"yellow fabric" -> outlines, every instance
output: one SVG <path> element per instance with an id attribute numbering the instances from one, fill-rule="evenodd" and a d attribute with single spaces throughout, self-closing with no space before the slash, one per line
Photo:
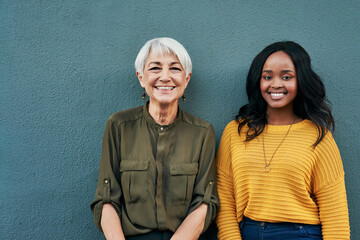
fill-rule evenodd
<path id="1" fill-rule="evenodd" d="M 316 141 L 318 134 L 316 127 L 311 121 L 305 120 L 299 123 L 293 124 L 286 138 L 276 152 L 271 163 L 271 171 L 267 173 L 263 170 L 265 164 L 263 146 L 264 141 L 266 159 L 267 164 L 289 129 L 289 125 L 285 126 L 267 125 L 263 133 L 249 142 L 244 142 L 247 127 L 243 128 L 240 137 L 238 133 L 238 124 L 235 120 L 228 124 L 223 133 L 217 155 L 218 191 L 220 199 L 220 209 L 217 219 L 217 224 L 219 229 L 218 236 L 220 240 L 227 239 L 241 239 L 239 227 L 239 223 L 244 216 L 257 221 L 276 222 L 288 222 L 310 224 L 322 224 L 323 239 L 350 239 L 350 233 L 347 201 L 344 180 L 344 172 L 339 151 L 331 133 L 327 133 L 323 140 L 315 148 L 311 147 Z"/>

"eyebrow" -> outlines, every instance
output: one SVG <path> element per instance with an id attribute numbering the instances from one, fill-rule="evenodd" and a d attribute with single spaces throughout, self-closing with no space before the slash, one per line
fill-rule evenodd
<path id="1" fill-rule="evenodd" d="M 151 64 L 161 65 L 161 63 L 159 62 L 151 62 L 147 65 L 149 66 Z M 179 64 L 181 65 L 180 62 L 172 62 L 171 61 L 170 66 L 172 65 Z"/>
<path id="2" fill-rule="evenodd" d="M 160 62 L 150 62 L 148 65 L 148 66 L 152 64 L 160 65 Z"/>

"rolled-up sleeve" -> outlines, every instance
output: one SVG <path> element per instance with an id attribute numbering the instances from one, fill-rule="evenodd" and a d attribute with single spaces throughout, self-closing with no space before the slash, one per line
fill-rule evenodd
<path id="1" fill-rule="evenodd" d="M 107 203 L 111 203 L 116 211 L 120 217 L 121 213 L 120 208 L 121 210 L 120 200 L 122 193 L 121 187 L 119 182 L 120 176 L 119 170 L 120 154 L 120 137 L 119 128 L 115 122 L 110 117 L 106 125 L 103 138 L 102 151 L 99 170 L 99 177 L 94 200 L 90 206 L 92 211 L 94 215 L 94 222 L 98 229 L 102 230 L 100 223 L 103 204 Z"/>
<path id="2" fill-rule="evenodd" d="M 219 208 L 219 202 L 217 190 L 216 176 L 215 153 L 215 133 L 213 127 L 210 125 L 206 132 L 204 140 L 201 149 L 200 157 L 199 162 L 199 170 L 196 179 L 194 187 L 193 196 L 188 213 L 189 214 L 193 211 L 203 203 L 207 204 L 208 208 L 204 226 L 203 232 L 207 229 L 216 216 L 217 211 Z"/>

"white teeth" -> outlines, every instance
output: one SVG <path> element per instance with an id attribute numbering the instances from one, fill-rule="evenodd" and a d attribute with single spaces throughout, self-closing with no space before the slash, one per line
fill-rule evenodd
<path id="1" fill-rule="evenodd" d="M 272 96 L 283 96 L 285 94 L 283 93 L 271 93 Z"/>
<path id="2" fill-rule="evenodd" d="M 158 90 L 171 90 L 174 88 L 172 87 L 157 87 Z"/>

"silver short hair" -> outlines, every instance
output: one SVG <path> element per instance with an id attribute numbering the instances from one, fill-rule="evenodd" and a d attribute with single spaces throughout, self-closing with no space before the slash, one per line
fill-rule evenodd
<path id="1" fill-rule="evenodd" d="M 140 50 L 136 58 L 135 63 L 135 68 L 137 72 L 141 75 L 143 75 L 143 71 L 145 63 L 147 59 L 149 53 L 151 50 L 154 54 L 159 55 L 166 53 L 174 53 L 177 57 L 186 73 L 186 78 L 192 71 L 192 63 L 189 55 L 185 48 L 177 41 L 171 38 L 164 37 L 162 38 L 155 38 L 148 41 L 145 44 Z"/>

